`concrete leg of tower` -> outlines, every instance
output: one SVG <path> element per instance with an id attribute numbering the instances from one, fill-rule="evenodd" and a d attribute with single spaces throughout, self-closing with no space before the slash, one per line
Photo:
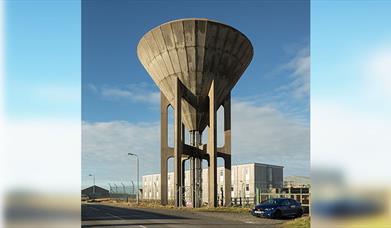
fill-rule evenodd
<path id="1" fill-rule="evenodd" d="M 168 139 L 168 110 L 169 103 L 165 96 L 164 96 L 162 92 L 161 93 L 161 182 L 160 186 L 161 198 L 161 204 L 163 205 L 167 205 L 168 201 L 168 164 L 167 164 L 169 156 Z"/>
<path id="2" fill-rule="evenodd" d="M 182 196 L 183 196 L 182 191 L 182 169 L 183 169 L 182 165 L 183 143 L 181 139 L 182 137 L 182 133 L 181 102 L 182 98 L 180 85 L 179 78 L 175 82 L 175 89 L 174 112 L 174 175 L 175 197 L 175 205 L 178 207 L 182 206 L 182 201 L 183 203 Z"/>
<path id="3" fill-rule="evenodd" d="M 208 195 L 209 195 L 208 200 L 208 207 L 217 207 L 217 154 L 216 133 L 217 135 L 216 128 L 216 88 L 215 81 L 213 80 L 208 94 L 209 100 L 209 126 L 208 137 L 207 152 L 209 156 L 208 171 L 208 186 L 209 190 Z"/>
<path id="4" fill-rule="evenodd" d="M 200 168 L 200 161 L 201 159 L 197 157 L 191 157 L 190 160 L 190 176 L 191 196 L 192 208 L 196 208 L 201 206 L 201 175 L 202 170 Z M 198 131 L 190 131 L 190 145 L 198 148 L 199 145 L 201 145 L 201 133 Z"/>
<path id="5" fill-rule="evenodd" d="M 224 161 L 224 178 L 225 176 L 224 182 L 225 184 L 224 189 L 225 187 L 224 196 L 224 205 L 226 206 L 230 206 L 231 204 L 231 100 L 230 93 L 225 100 L 223 104 L 224 110 L 224 152 L 225 156 Z"/>
<path id="6" fill-rule="evenodd" d="M 161 204 L 163 205 L 167 205 L 168 203 L 168 168 L 167 161 L 168 163 L 168 158 L 165 152 L 163 152 L 161 156 L 161 182 L 160 186 L 161 190 Z"/>
<path id="7" fill-rule="evenodd" d="M 182 196 L 182 206 L 186 206 L 186 192 L 185 185 L 186 187 L 185 182 L 185 162 L 190 159 L 188 158 L 182 157 L 182 181 L 181 186 L 182 186 L 181 190 Z"/>
<path id="8" fill-rule="evenodd" d="M 189 157 L 187 156 L 182 155 L 181 160 L 181 168 L 182 172 L 181 175 L 182 179 L 181 184 L 181 190 L 180 190 L 182 202 L 181 200 L 181 206 L 186 206 L 186 202 L 185 187 L 185 176 L 186 178 L 185 171 L 185 164 Z M 183 144 L 185 141 L 185 127 L 183 123 L 182 125 L 182 129 L 181 140 Z"/>
<path id="9" fill-rule="evenodd" d="M 224 206 L 228 207 L 229 206 L 231 205 L 231 156 L 226 156 L 224 159 Z"/>
<path id="10" fill-rule="evenodd" d="M 200 158 L 195 158 L 195 169 L 196 173 L 195 180 L 195 191 L 196 195 L 195 200 L 195 207 L 201 207 L 202 203 L 202 159 Z"/>
<path id="11" fill-rule="evenodd" d="M 190 159 L 190 189 L 191 189 L 190 193 L 192 205 L 193 208 L 195 208 L 196 200 L 195 180 L 195 159 L 196 158 L 192 157 Z M 191 133 L 190 136 L 191 137 L 192 137 Z"/>

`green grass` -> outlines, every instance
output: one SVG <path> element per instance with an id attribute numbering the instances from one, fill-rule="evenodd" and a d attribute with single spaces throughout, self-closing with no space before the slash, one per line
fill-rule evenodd
<path id="1" fill-rule="evenodd" d="M 161 205 L 160 202 L 148 201 L 141 201 L 139 205 L 138 205 L 134 202 L 129 203 L 122 201 L 123 202 L 115 201 L 110 201 L 109 204 L 113 204 L 118 206 L 138 208 L 147 208 L 164 209 L 183 210 L 187 210 L 203 212 L 214 212 L 233 213 L 237 213 L 246 214 L 250 213 L 250 208 L 248 207 L 224 207 L 210 208 L 206 207 L 194 208 L 190 208 L 184 207 L 178 208 L 171 204 L 164 206 Z"/>
<path id="2" fill-rule="evenodd" d="M 288 222 L 284 223 L 285 224 L 281 227 L 283 228 L 310 228 L 310 217 L 306 216 L 304 217 L 298 218 Z"/>

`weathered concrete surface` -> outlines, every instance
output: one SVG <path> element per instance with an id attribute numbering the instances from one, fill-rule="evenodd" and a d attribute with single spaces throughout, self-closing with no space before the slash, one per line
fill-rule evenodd
<path id="1" fill-rule="evenodd" d="M 161 196 L 161 204 L 163 205 L 167 205 L 168 203 L 168 159 L 173 156 L 173 151 L 168 146 L 168 109 L 169 103 L 168 101 L 162 93 L 161 95 L 161 182 L 160 186 Z"/>
<path id="2" fill-rule="evenodd" d="M 237 30 L 227 25 L 206 19 L 183 19 L 166 23 L 151 30 L 141 39 L 137 48 L 138 57 L 161 91 L 161 171 L 162 175 L 161 190 L 161 201 L 163 205 L 167 204 L 167 161 L 169 157 L 174 157 L 175 206 L 184 206 L 184 161 L 191 159 L 193 172 L 191 184 L 193 206 L 197 206 L 195 197 L 199 194 L 195 188 L 196 176 L 201 176 L 196 171 L 194 161 L 201 163 L 203 158 L 208 161 L 209 174 L 208 183 L 209 207 L 217 207 L 217 157 L 223 157 L 225 166 L 224 205 L 229 206 L 231 202 L 231 133 L 230 92 L 250 62 L 253 56 L 253 48 L 247 37 Z M 185 127 L 188 131 L 201 133 L 209 125 L 207 145 L 188 145 L 184 143 Z M 225 146 L 217 149 L 217 132 L 216 128 L 217 118 L 216 112 L 221 105 L 225 107 L 224 118 L 224 130 Z M 169 148 L 167 144 L 167 108 L 170 104 L 174 110 L 174 148 Z"/>
<path id="3" fill-rule="evenodd" d="M 183 123 L 188 130 L 199 130 L 201 133 L 208 123 L 208 111 L 207 98 L 211 82 L 215 79 L 216 89 L 216 105 L 220 106 L 227 95 L 234 86 L 251 61 L 253 54 L 253 48 L 247 37 L 237 30 L 227 25 L 206 19 L 183 19 L 166 23 L 157 27 L 146 33 L 140 41 L 137 48 L 137 53 L 140 60 L 143 65 L 173 107 L 174 106 L 175 94 L 175 85 L 177 77 L 186 88 L 182 102 Z"/>

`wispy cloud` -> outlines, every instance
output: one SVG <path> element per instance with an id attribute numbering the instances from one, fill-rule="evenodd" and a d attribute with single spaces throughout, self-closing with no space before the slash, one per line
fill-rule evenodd
<path id="1" fill-rule="evenodd" d="M 309 105 L 310 87 L 310 53 L 309 46 L 296 44 L 285 48 L 285 52 L 287 56 L 287 60 L 281 63 L 271 72 L 262 77 L 266 82 L 272 86 L 269 89 L 259 93 L 248 96 L 234 97 L 235 102 L 244 102 L 250 105 L 260 107 L 271 107 L 282 112 L 286 116 L 309 124 L 309 117 L 310 109 Z"/>
<path id="2" fill-rule="evenodd" d="M 91 84 L 89 84 L 87 88 L 93 92 L 97 93 L 104 98 L 109 99 L 125 99 L 132 102 L 137 103 L 158 104 L 160 101 L 160 92 L 156 91 L 157 90 L 150 87 L 153 87 L 144 83 L 138 83 L 136 84 L 129 84 L 121 87 L 115 86 L 109 86 L 107 85 L 99 87 Z"/>
<path id="3" fill-rule="evenodd" d="M 289 75 L 291 82 L 287 85 L 282 86 L 277 89 L 277 91 L 287 91 L 291 93 L 295 98 L 301 99 L 309 96 L 310 90 L 310 51 L 309 46 L 305 46 L 297 51 L 295 55 L 289 62 L 282 65 L 282 69 L 286 71 Z"/>

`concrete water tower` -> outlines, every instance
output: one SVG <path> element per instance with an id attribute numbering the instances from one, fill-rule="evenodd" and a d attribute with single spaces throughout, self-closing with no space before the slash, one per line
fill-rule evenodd
<path id="1" fill-rule="evenodd" d="M 231 200 L 231 91 L 253 58 L 253 48 L 251 43 L 245 35 L 228 25 L 207 19 L 190 18 L 171 21 L 152 29 L 143 36 L 138 45 L 137 52 L 140 61 L 161 91 L 161 202 L 164 206 L 168 202 L 167 163 L 169 158 L 174 157 L 175 206 L 184 206 L 184 161 L 190 159 L 191 192 L 192 206 L 197 207 L 201 205 L 201 169 L 202 159 L 208 160 L 208 206 L 217 207 L 217 157 L 223 158 L 225 170 L 224 205 L 229 207 Z M 216 125 L 216 112 L 220 106 L 224 106 L 224 147 L 217 148 Z M 174 148 L 168 147 L 168 125 L 167 114 L 170 104 L 174 111 Z M 208 125 L 208 137 L 207 144 L 201 141 L 202 133 Z M 185 144 L 185 130 L 189 130 L 190 138 L 190 144 Z"/>

